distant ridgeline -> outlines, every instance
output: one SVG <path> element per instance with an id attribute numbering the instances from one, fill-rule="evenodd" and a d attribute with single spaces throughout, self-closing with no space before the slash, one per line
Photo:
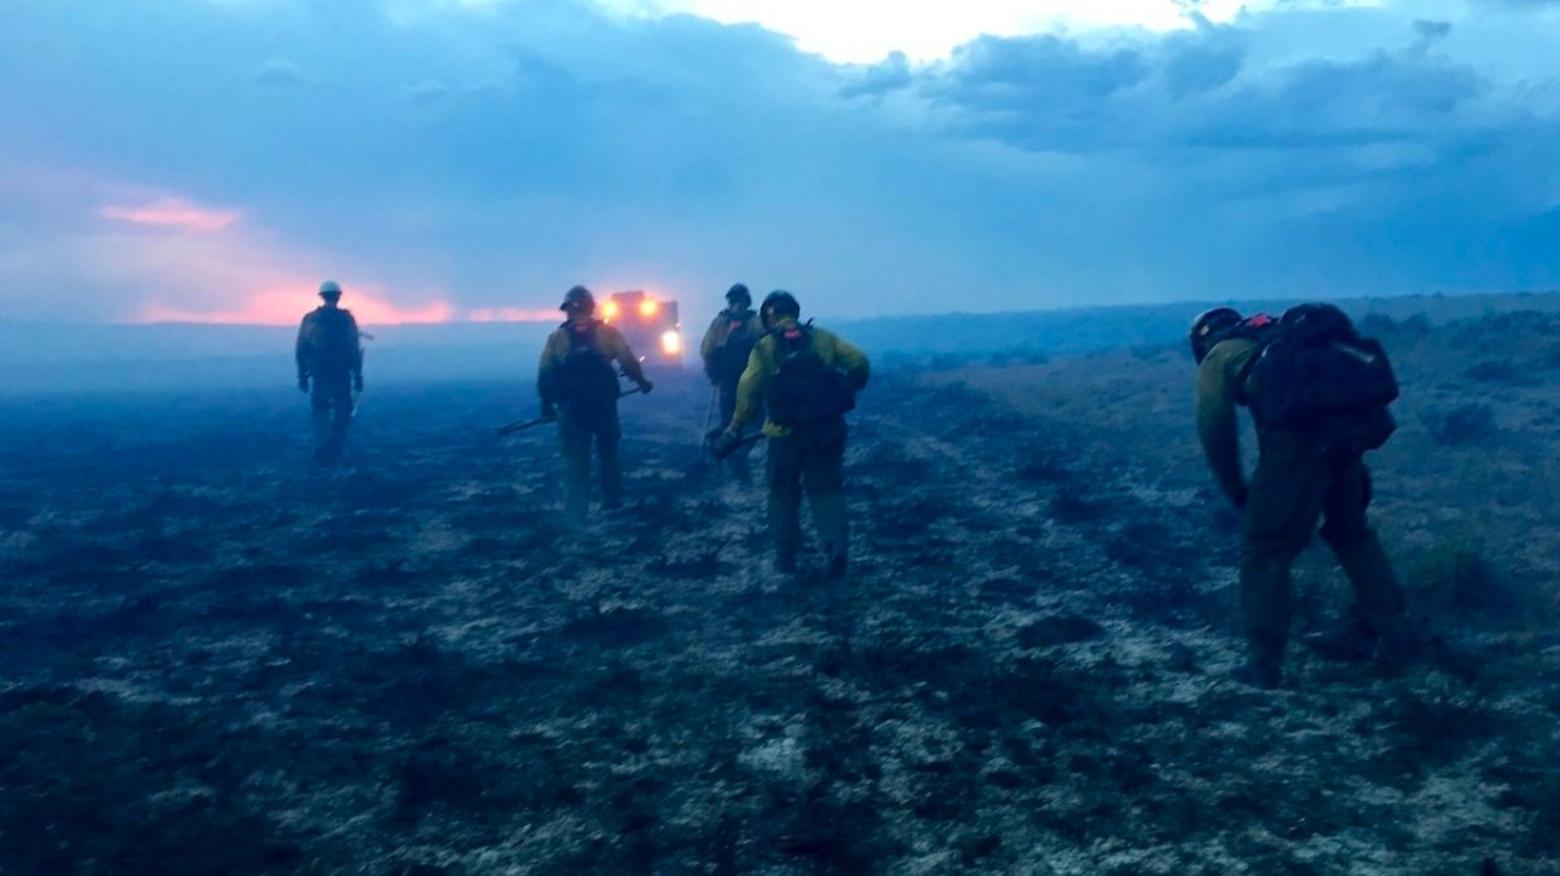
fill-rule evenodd
<path id="1" fill-rule="evenodd" d="M 189 324 L 125 325 L 50 325 L 0 324 L 0 394 L 100 391 L 292 387 L 294 327 Z M 979 360 L 1027 361 L 1120 348 L 1156 348 L 1182 344 L 1191 318 L 1214 302 L 1102 307 L 1007 313 L 900 316 L 840 321 L 821 315 L 821 321 L 842 331 L 884 366 L 949 364 Z M 363 326 L 373 339 L 365 343 L 367 378 L 373 384 L 465 380 L 528 381 L 552 323 L 453 323 L 432 325 Z M 1528 311 L 1560 313 L 1560 292 L 1518 294 L 1423 296 L 1338 301 L 1357 318 L 1375 313 L 1400 320 L 1421 316 L 1439 324 L 1499 312 Z M 1245 312 L 1280 312 L 1296 301 L 1233 302 Z M 696 334 L 705 315 L 691 314 L 687 322 Z"/>
<path id="2" fill-rule="evenodd" d="M 293 387 L 296 327 L 167 323 L 146 325 L 48 325 L 0 324 L 0 393 L 243 388 L 262 386 Z M 481 379 L 513 379 L 533 373 L 551 323 L 450 323 L 418 325 L 364 326 L 365 376 L 373 383 Z"/>
<path id="3" fill-rule="evenodd" d="M 892 364 L 896 359 L 915 361 L 930 357 L 1036 359 L 1115 349 L 1183 344 L 1190 321 L 1203 310 L 1226 303 L 1246 313 L 1267 312 L 1276 314 L 1298 303 L 1300 299 L 1212 302 L 1189 302 L 1161 305 L 1117 306 L 990 314 L 955 314 L 890 317 L 841 323 L 840 328 L 857 343 Z M 1399 320 L 1422 317 L 1439 324 L 1501 312 L 1528 311 L 1560 313 L 1560 292 L 1478 295 L 1442 295 L 1340 300 L 1335 301 L 1357 319 L 1373 314 Z"/>

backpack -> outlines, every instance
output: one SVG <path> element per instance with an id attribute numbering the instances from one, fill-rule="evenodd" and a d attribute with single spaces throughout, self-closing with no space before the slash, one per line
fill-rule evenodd
<path id="1" fill-rule="evenodd" d="M 776 371 L 771 379 L 766 396 L 770 418 L 778 425 L 788 427 L 806 426 L 837 418 L 854 409 L 856 388 L 848 375 L 824 362 L 817 351 L 813 332 L 809 326 L 793 326 L 773 332 L 776 348 Z"/>
<path id="2" fill-rule="evenodd" d="M 616 398 L 618 387 L 617 376 L 608 357 L 602 352 L 598 341 L 599 323 L 592 322 L 584 329 L 565 323 L 562 328 L 569 342 L 569 349 L 557 373 L 558 399 L 566 401 L 579 401 L 598 398 Z"/>
<path id="3" fill-rule="evenodd" d="M 356 358 L 359 340 L 355 322 L 347 310 L 323 307 L 316 310 L 312 322 L 309 345 L 313 369 L 338 370 L 350 367 Z"/>
<path id="4" fill-rule="evenodd" d="M 1399 397 L 1399 383 L 1385 349 L 1377 340 L 1361 336 L 1345 313 L 1330 304 L 1305 304 L 1289 310 L 1276 322 L 1264 316 L 1248 321 L 1233 334 L 1256 340 L 1262 347 L 1240 382 L 1247 392 L 1247 402 L 1261 428 L 1291 430 L 1362 452 L 1383 446 L 1397 426 L 1388 408 Z"/>
<path id="5" fill-rule="evenodd" d="M 726 313 L 722 316 L 727 322 L 727 333 L 723 344 L 715 349 L 711 357 L 710 376 L 721 383 L 737 381 L 746 369 L 751 352 L 759 339 L 750 329 L 753 314 L 749 310 L 740 315 Z"/>

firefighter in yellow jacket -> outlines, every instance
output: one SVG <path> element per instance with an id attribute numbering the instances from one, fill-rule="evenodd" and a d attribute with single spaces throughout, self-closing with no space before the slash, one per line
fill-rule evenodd
<path id="1" fill-rule="evenodd" d="M 1197 429 L 1211 472 L 1228 499 L 1245 513 L 1240 566 L 1240 602 L 1250 648 L 1248 665 L 1239 672 L 1242 679 L 1267 688 L 1279 685 L 1290 617 L 1291 565 L 1309 543 L 1319 521 L 1321 538 L 1331 547 L 1356 594 L 1362 613 L 1377 637 L 1377 656 L 1386 669 L 1399 669 L 1416 655 L 1419 645 L 1406 619 L 1404 593 L 1388 557 L 1367 516 L 1373 487 L 1362 452 L 1380 441 L 1355 441 L 1356 424 L 1339 414 L 1308 428 L 1264 422 L 1258 415 L 1259 460 L 1248 485 L 1238 449 L 1238 407 L 1259 408 L 1254 402 L 1261 390 L 1257 363 L 1266 348 L 1261 340 L 1280 328 L 1264 315 L 1249 320 L 1227 307 L 1201 314 L 1192 327 L 1191 346 L 1197 364 Z M 1346 317 L 1325 305 L 1307 305 L 1291 313 L 1346 322 Z M 1374 430 L 1382 421 L 1373 419 L 1363 425 Z"/>
<path id="2" fill-rule="evenodd" d="M 621 506 L 621 472 L 618 454 L 620 434 L 617 407 L 620 391 L 615 365 L 646 394 L 653 388 L 636 357 L 618 330 L 595 317 L 595 301 L 590 291 L 581 285 L 569 290 L 561 308 L 568 319 L 550 335 L 542 352 L 537 381 L 543 417 L 558 418 L 561 449 L 565 465 L 565 498 L 567 511 L 576 518 L 584 517 L 589 505 L 589 474 L 592 442 L 599 458 L 602 507 L 610 510 Z"/>
<path id="3" fill-rule="evenodd" d="M 735 412 L 740 379 L 746 368 L 752 349 L 765 331 L 757 313 L 753 311 L 751 294 L 745 284 L 737 283 L 726 292 L 727 307 L 713 319 L 701 342 L 701 355 L 705 373 L 718 396 L 720 424 L 729 423 Z M 736 480 L 745 484 L 750 482 L 749 445 L 735 451 L 725 461 L 726 468 Z"/>
<path id="4" fill-rule="evenodd" d="M 767 296 L 758 311 L 766 334 L 755 345 L 738 385 L 735 413 L 716 446 L 717 455 L 724 455 L 742 441 L 743 426 L 755 417 L 761 403 L 767 406 L 768 418 L 762 430 L 768 441 L 768 515 L 775 544 L 777 570 L 795 572 L 800 544 L 800 504 L 805 489 L 830 578 L 842 578 L 847 569 L 849 528 L 843 493 L 843 459 L 848 435 L 844 415 L 854 407 L 855 396 L 868 382 L 871 366 L 862 351 L 829 331 L 800 323 L 800 306 L 788 292 L 776 291 Z"/>

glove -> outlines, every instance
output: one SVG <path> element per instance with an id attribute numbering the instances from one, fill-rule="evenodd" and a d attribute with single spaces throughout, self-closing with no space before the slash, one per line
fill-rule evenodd
<path id="1" fill-rule="evenodd" d="M 364 386 L 362 374 L 356 374 L 354 377 L 354 381 L 353 385 L 355 393 L 362 393 Z"/>
<path id="2" fill-rule="evenodd" d="M 557 419 L 557 413 L 555 404 L 550 401 L 542 402 L 541 413 L 542 418 L 547 421 L 551 421 Z"/>
<path id="3" fill-rule="evenodd" d="M 642 379 L 638 381 L 638 385 L 641 392 L 646 394 L 650 393 L 653 388 L 652 382 L 647 379 Z"/>
<path id="4" fill-rule="evenodd" d="M 310 390 L 309 379 L 308 375 L 299 375 L 297 384 L 300 392 L 307 394 Z"/>
<path id="5" fill-rule="evenodd" d="M 718 459 L 723 459 L 732 454 L 742 439 L 742 435 L 735 429 L 727 428 L 711 441 L 711 452 Z"/>

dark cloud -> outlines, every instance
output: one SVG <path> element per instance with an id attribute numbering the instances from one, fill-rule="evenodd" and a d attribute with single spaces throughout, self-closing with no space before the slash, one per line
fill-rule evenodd
<path id="1" fill-rule="evenodd" d="M 1161 66 L 1165 87 L 1170 97 L 1179 99 L 1212 91 L 1233 81 L 1240 73 L 1245 61 L 1245 51 L 1236 34 L 1224 29 L 1215 30 L 1205 27 L 1190 35 L 1176 35 L 1166 38 Z"/>
<path id="2" fill-rule="evenodd" d="M 460 307 L 546 308 L 573 281 L 660 287 L 713 298 L 737 276 L 808 292 L 810 309 L 824 314 L 1002 308 L 1213 295 L 1483 288 L 1560 282 L 1560 253 L 1538 243 L 1552 226 L 1560 174 L 1550 158 L 1560 112 L 1543 18 L 1472 12 L 1440 24 L 1421 21 L 1404 1 L 1378 9 L 1295 7 L 1163 35 L 1132 33 L 976 39 L 943 63 L 915 66 L 898 54 L 870 67 L 834 65 L 773 32 L 688 17 L 620 20 L 567 0 L 466 6 L 430 0 L 100 3 L 11 0 L 0 5 L 0 103 L 18 120 L 0 141 L 0 288 L 52 292 L 81 316 L 119 317 L 153 293 L 187 309 L 218 288 L 291 281 L 317 273 L 361 277 L 411 305 L 436 294 Z M 97 210 L 173 198 L 240 211 L 244 220 L 198 241 L 140 228 L 106 228 Z M 0 305 L 19 312 L 49 295 L 1 293 Z"/>
<path id="3" fill-rule="evenodd" d="M 909 61 L 903 52 L 894 52 L 878 64 L 870 65 L 850 74 L 846 83 L 840 90 L 841 96 L 849 98 L 858 97 L 878 97 L 908 88 L 914 81 Z"/>
<path id="4" fill-rule="evenodd" d="M 1102 101 L 1141 82 L 1147 73 L 1142 51 L 1135 49 L 1087 51 L 1070 39 L 1047 35 L 1022 38 L 982 37 L 956 50 L 943 91 L 954 102 L 979 108 L 1007 110 L 1037 102 L 1055 103 L 1078 107 Z"/>
<path id="5" fill-rule="evenodd" d="M 449 87 L 439 80 L 434 78 L 426 78 L 403 89 L 402 96 L 407 102 L 421 108 L 430 108 L 435 107 L 447 100 L 451 93 Z"/>
<path id="6" fill-rule="evenodd" d="M 1477 123 L 1456 117 L 1458 110 L 1488 94 L 1488 85 L 1473 68 L 1412 50 L 1379 51 L 1359 60 L 1305 60 L 1243 72 L 1245 52 L 1232 28 L 1206 28 L 1143 48 L 1092 50 L 1054 36 L 981 40 L 957 56 L 951 66 L 923 83 L 927 93 L 951 112 L 956 130 L 1000 139 L 1031 150 L 1077 152 L 1123 149 L 1155 150 L 1183 146 L 1223 149 L 1308 149 L 1396 142 L 1418 138 L 1443 139 Z"/>
<path id="7" fill-rule="evenodd" d="M 1273 73 L 1237 88 L 1208 105 L 1202 123 L 1183 127 L 1177 133 L 1188 142 L 1203 146 L 1297 150 L 1411 142 L 1441 144 L 1467 133 L 1468 120 L 1453 117 L 1459 108 L 1487 94 L 1488 85 L 1473 70 L 1410 57 L 1381 54 L 1356 62 L 1305 62 Z"/>
<path id="8" fill-rule="evenodd" d="M 313 85 L 316 81 L 307 74 L 299 64 L 284 58 L 276 57 L 263 61 L 252 75 L 253 81 L 260 85 L 281 88 Z"/>
<path id="9" fill-rule="evenodd" d="M 1439 39 L 1448 36 L 1452 29 L 1452 23 L 1445 21 L 1435 21 L 1420 19 L 1413 22 L 1414 29 L 1420 36 L 1426 39 Z"/>

